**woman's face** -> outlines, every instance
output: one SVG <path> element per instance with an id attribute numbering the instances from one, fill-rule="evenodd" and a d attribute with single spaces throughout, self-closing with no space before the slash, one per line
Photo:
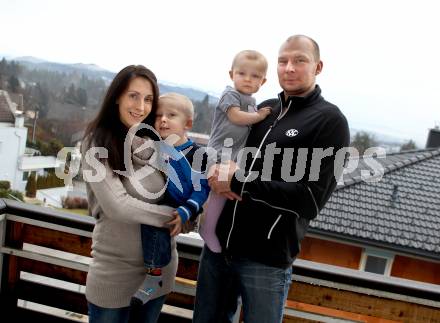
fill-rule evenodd
<path id="1" fill-rule="evenodd" d="M 149 80 L 142 77 L 134 77 L 129 83 L 127 88 L 120 96 L 117 101 L 119 108 L 119 113 L 120 121 L 128 128 L 140 123 L 148 116 L 152 109 L 154 94 L 152 85 Z"/>

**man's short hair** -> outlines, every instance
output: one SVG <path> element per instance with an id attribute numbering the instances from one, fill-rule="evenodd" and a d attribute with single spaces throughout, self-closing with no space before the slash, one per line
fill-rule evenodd
<path id="1" fill-rule="evenodd" d="M 287 38 L 286 43 L 299 38 L 305 38 L 309 40 L 312 44 L 314 48 L 314 52 L 313 52 L 316 62 L 319 62 L 320 60 L 320 49 L 318 44 L 315 40 L 308 36 L 299 34 L 298 35 L 294 35 Z"/>

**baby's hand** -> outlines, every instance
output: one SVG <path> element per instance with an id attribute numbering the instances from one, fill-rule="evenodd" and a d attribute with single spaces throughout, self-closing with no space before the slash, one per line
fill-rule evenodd
<path id="1" fill-rule="evenodd" d="M 260 109 L 257 112 L 260 116 L 262 120 L 268 116 L 272 111 L 273 110 L 269 107 L 264 107 Z"/>
<path id="2" fill-rule="evenodd" d="M 174 211 L 173 213 L 174 219 L 168 222 L 167 225 L 171 226 L 169 227 L 171 237 L 177 236 L 181 231 L 182 229 L 182 221 L 177 211 Z"/>

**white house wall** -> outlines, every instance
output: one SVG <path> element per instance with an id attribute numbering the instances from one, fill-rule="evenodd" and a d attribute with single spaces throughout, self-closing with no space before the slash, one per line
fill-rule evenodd
<path id="1" fill-rule="evenodd" d="M 18 128 L 2 125 L 0 128 L 0 180 L 8 180 L 11 184 L 11 188 L 15 190 L 24 191 L 26 183 L 23 179 L 23 172 L 18 168 L 19 158 L 24 155 L 27 135 L 27 128 Z"/>

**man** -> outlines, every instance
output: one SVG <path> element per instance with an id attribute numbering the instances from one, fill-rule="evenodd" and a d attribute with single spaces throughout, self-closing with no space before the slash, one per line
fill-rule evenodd
<path id="1" fill-rule="evenodd" d="M 220 216 L 216 231 L 222 247 L 222 253 L 214 253 L 205 246 L 201 255 L 194 315 L 194 323 L 231 322 L 237 303 L 238 295 L 242 298 L 245 323 L 273 323 L 282 321 L 283 310 L 291 281 L 292 264 L 300 249 L 300 243 L 306 233 L 310 220 L 316 217 L 330 196 L 342 171 L 345 149 L 349 143 L 349 132 L 346 119 L 337 107 L 323 99 L 320 88 L 314 81 L 323 68 L 318 45 L 313 39 L 303 35 L 295 35 L 285 40 L 279 51 L 277 71 L 280 85 L 283 90 L 278 98 L 261 103 L 261 107 L 270 106 L 273 113 L 260 123 L 254 125 L 246 143 L 246 148 L 253 147 L 252 158 L 241 157 L 247 162 L 239 169 L 232 161 L 228 167 L 217 166 L 209 180 L 212 190 L 229 198 Z"/>

